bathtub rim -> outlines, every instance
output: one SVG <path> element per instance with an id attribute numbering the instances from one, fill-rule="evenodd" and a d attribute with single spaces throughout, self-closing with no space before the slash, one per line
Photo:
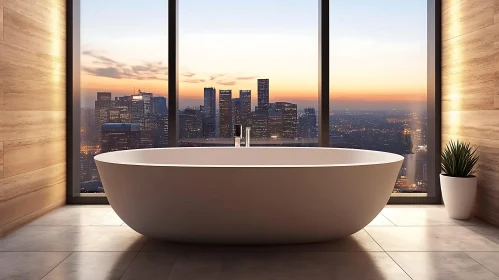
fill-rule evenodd
<path id="1" fill-rule="evenodd" d="M 374 161 L 354 163 L 334 164 L 330 164 L 284 165 L 268 165 L 264 164 L 258 165 L 234 165 L 206 164 L 202 165 L 190 164 L 168 164 L 146 163 L 127 161 L 129 162 L 120 162 L 115 159 L 110 159 L 110 154 L 125 153 L 131 153 L 140 151 L 161 150 L 177 150 L 208 149 L 249 149 L 245 147 L 235 148 L 237 147 L 185 147 L 157 148 L 135 149 L 117 151 L 102 153 L 94 156 L 94 160 L 103 163 L 131 166 L 156 167 L 168 167 L 191 168 L 308 168 L 331 167 L 343 167 L 366 166 L 388 164 L 399 162 L 404 160 L 403 156 L 396 154 L 387 152 L 361 149 L 339 148 L 315 147 L 250 147 L 250 149 L 303 149 L 326 150 L 341 150 L 361 152 L 381 154 L 388 158 L 383 161 Z"/>

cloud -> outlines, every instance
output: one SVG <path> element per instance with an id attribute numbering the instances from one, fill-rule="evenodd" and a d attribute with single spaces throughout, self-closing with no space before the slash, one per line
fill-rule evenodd
<path id="1" fill-rule="evenodd" d="M 209 76 L 209 80 L 212 81 L 224 76 L 224 74 L 214 74 L 216 75 L 211 75 Z"/>
<path id="2" fill-rule="evenodd" d="M 189 72 L 185 72 L 187 73 L 182 73 L 182 76 L 191 78 L 192 77 L 196 75 L 195 73 Z"/>
<path id="3" fill-rule="evenodd" d="M 83 51 L 83 53 L 81 54 L 94 58 L 94 63 L 98 64 L 114 66 L 118 66 L 122 67 L 126 65 L 123 63 L 118 62 L 112 59 L 96 53 L 92 51 L 86 50 L 88 51 Z"/>
<path id="4" fill-rule="evenodd" d="M 217 81 L 217 84 L 222 85 L 228 86 L 232 86 L 236 84 L 236 81 L 230 80 L 232 81 Z"/>
<path id="5" fill-rule="evenodd" d="M 104 68 L 97 68 L 83 67 L 83 70 L 87 73 L 92 75 L 116 79 L 122 79 L 123 77 L 122 73 L 120 73 L 117 69 L 112 67 Z"/>
<path id="6" fill-rule="evenodd" d="M 255 76 L 243 76 L 241 77 L 236 77 L 236 80 L 253 80 L 258 78 Z"/>
<path id="7" fill-rule="evenodd" d="M 191 83 L 202 83 L 207 81 L 204 79 L 184 79 L 186 80 L 182 80 L 182 82 Z"/>
<path id="8" fill-rule="evenodd" d="M 87 49 L 81 53 L 85 56 L 91 57 L 93 65 L 90 66 L 86 65 L 83 66 L 83 71 L 88 74 L 95 76 L 117 79 L 153 80 L 167 80 L 168 69 L 161 61 L 157 62 L 143 62 L 142 64 L 134 65 L 129 65 L 125 63 L 117 61 L 111 58 Z"/>

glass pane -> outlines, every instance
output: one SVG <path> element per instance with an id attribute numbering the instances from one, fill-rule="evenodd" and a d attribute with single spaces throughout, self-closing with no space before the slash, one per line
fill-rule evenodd
<path id="1" fill-rule="evenodd" d="M 349 1 L 331 0 L 330 5 L 331 18 L 330 31 L 330 77 L 331 81 L 330 96 L 330 142 L 332 147 L 339 147 L 385 151 L 403 155 L 405 159 L 393 192 L 397 194 L 424 195 L 427 191 L 428 182 L 427 173 L 427 114 L 426 110 L 427 92 L 426 62 L 427 50 L 427 39 L 426 35 L 427 15 L 426 0 L 389 1 L 382 0 L 376 1 L 369 0 Z"/>
<path id="2" fill-rule="evenodd" d="M 80 177 L 82 193 L 96 193 L 103 192 L 93 157 L 99 153 L 120 150 L 159 147 L 166 147 L 168 143 L 167 110 L 167 51 L 168 47 L 167 24 L 168 0 L 82 0 L 81 6 L 81 114 Z"/>
<path id="3" fill-rule="evenodd" d="M 287 1 L 284 6 L 281 0 L 232 1 L 226 0 L 179 0 L 179 67 L 180 71 L 179 102 L 180 146 L 234 146 L 234 125 L 241 125 L 244 139 L 245 128 L 251 128 L 251 146 L 317 146 L 318 50 L 318 2 L 306 0 Z"/>

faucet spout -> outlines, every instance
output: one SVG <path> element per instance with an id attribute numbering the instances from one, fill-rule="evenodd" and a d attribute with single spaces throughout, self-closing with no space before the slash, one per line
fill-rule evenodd
<path id="1" fill-rule="evenodd" d="M 246 127 L 245 140 L 245 147 L 250 147 L 250 137 L 251 127 Z"/>

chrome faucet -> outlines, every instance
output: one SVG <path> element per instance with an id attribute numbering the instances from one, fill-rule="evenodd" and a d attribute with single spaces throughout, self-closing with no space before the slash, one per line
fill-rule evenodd
<path id="1" fill-rule="evenodd" d="M 234 146 L 237 147 L 241 147 L 242 129 L 242 125 L 234 125 Z M 246 127 L 245 142 L 245 147 L 250 147 L 250 137 L 251 127 Z"/>
<path id="2" fill-rule="evenodd" d="M 245 147 L 250 147 L 250 137 L 251 127 L 246 127 L 245 142 Z"/>
<path id="3" fill-rule="evenodd" d="M 236 147 L 240 147 L 242 132 L 242 125 L 234 125 L 234 146 Z"/>

